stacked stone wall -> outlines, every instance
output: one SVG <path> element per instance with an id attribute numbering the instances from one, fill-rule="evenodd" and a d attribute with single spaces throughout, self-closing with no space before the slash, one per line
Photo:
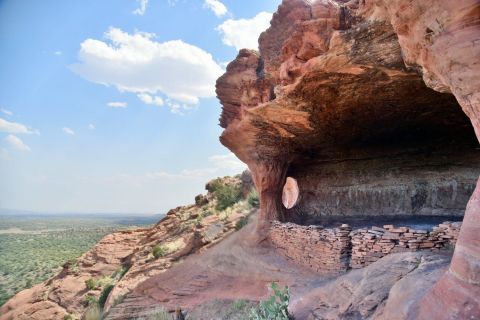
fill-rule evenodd
<path id="1" fill-rule="evenodd" d="M 349 263 L 351 252 L 351 243 L 350 236 L 351 228 L 347 225 L 343 225 L 339 228 L 329 229 L 325 229 L 319 226 L 302 226 L 291 223 L 284 223 L 274 222 L 270 234 L 270 240 L 274 245 L 284 256 L 298 264 L 306 266 L 320 273 L 328 273 L 346 271 L 349 267 Z"/>
<path id="2" fill-rule="evenodd" d="M 406 227 L 397 227 L 390 225 L 352 230 L 350 226 L 345 224 L 338 228 L 324 228 L 320 226 L 303 226 L 290 223 L 273 222 L 269 237 L 271 243 L 282 255 L 298 264 L 308 267 L 320 273 L 336 273 L 345 271 L 351 268 L 362 268 L 391 253 L 422 250 L 438 250 L 446 248 L 453 248 L 458 238 L 461 222 L 445 222 L 435 227 L 432 231 L 413 229 Z"/>

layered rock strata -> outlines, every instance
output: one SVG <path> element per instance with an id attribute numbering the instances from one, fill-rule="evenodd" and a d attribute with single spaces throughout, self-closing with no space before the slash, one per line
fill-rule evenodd
<path id="1" fill-rule="evenodd" d="M 326 214 L 316 201 L 318 193 L 334 214 L 350 210 L 367 214 L 374 208 L 375 214 L 385 214 L 388 207 L 411 214 L 441 211 L 460 214 L 478 176 L 478 140 L 480 132 L 480 5 L 477 0 L 440 1 L 400 0 L 320 0 L 314 1 L 284 0 L 273 17 L 270 28 L 259 37 L 259 52 L 242 50 L 217 83 L 217 94 L 223 105 L 220 123 L 224 130 L 220 140 L 249 166 L 261 198 L 261 208 L 258 232 L 260 239 L 267 237 L 271 220 L 299 221 L 310 212 L 302 208 L 315 208 L 315 214 Z M 480 188 L 478 184 L 469 202 L 451 266 L 443 278 L 426 297 L 423 304 L 425 311 L 420 317 L 442 319 L 480 317 L 480 284 Z M 281 203 L 282 188 L 287 177 L 299 175 L 300 206 L 286 212 Z M 448 189 L 455 190 L 455 186 L 463 185 L 460 198 L 449 202 Z M 355 172 L 347 176 L 341 166 L 349 167 L 352 163 L 360 164 Z M 383 159 L 382 171 L 367 164 L 373 159 Z M 405 189 L 389 190 L 397 179 Z M 335 163 L 339 166 L 335 169 L 326 171 L 324 165 L 330 166 Z M 466 154 L 461 165 L 455 160 Z M 326 177 L 317 184 L 314 178 Z"/>

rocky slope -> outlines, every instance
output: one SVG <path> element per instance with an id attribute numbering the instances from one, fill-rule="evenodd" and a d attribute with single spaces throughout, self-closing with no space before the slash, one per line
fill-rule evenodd
<path id="1" fill-rule="evenodd" d="M 248 174 L 244 174 L 242 179 L 238 176 L 213 180 L 207 184 L 208 194 L 196 196 L 196 204 L 177 208 L 170 210 L 164 218 L 151 228 L 122 231 L 116 232 L 105 237 L 90 250 L 76 260 L 67 262 L 62 271 L 56 276 L 16 295 L 0 308 L 0 319 L 24 319 L 35 320 L 56 319 L 63 320 L 65 316 L 70 315 L 79 320 L 91 306 L 95 306 L 97 301 L 102 301 L 104 312 L 108 313 L 109 309 L 123 300 L 124 296 L 133 290 L 142 282 L 162 273 L 181 262 L 187 256 L 201 252 L 214 245 L 234 232 L 255 209 L 246 200 L 252 187 Z M 235 204 L 226 209 L 218 210 L 218 189 L 226 186 L 235 193 Z M 154 247 L 159 247 L 157 257 L 153 257 Z"/>
<path id="2" fill-rule="evenodd" d="M 197 205 L 175 209 L 153 228 L 116 233 L 106 238 L 76 262 L 68 264 L 57 277 L 17 295 L 0 309 L 0 319 L 61 319 L 68 313 L 79 315 L 86 309 L 86 295 L 105 300 L 106 319 L 115 320 L 150 318 L 160 306 L 172 311 L 179 306 L 197 319 L 242 319 L 245 310 L 234 312 L 239 298 L 247 307 L 268 296 L 268 283 L 275 282 L 291 287 L 291 313 L 298 319 L 473 319 L 480 318 L 480 186 L 475 186 L 480 173 L 478 139 L 480 132 L 480 5 L 477 0 L 350 0 L 284 0 L 273 17 L 270 27 L 259 38 L 259 52 L 242 49 L 217 83 L 217 93 L 223 107 L 220 123 L 224 130 L 220 140 L 250 167 L 260 198 L 260 210 L 246 227 L 234 233 L 235 224 L 251 211 L 243 201 L 222 213 L 210 215 L 216 183 L 208 185 L 209 195 L 196 198 Z M 431 251 L 391 253 L 389 249 L 416 250 L 416 243 L 435 246 L 444 241 L 424 232 L 390 228 L 377 237 L 374 217 L 399 214 L 412 216 L 447 215 L 465 216 L 454 251 Z M 351 233 L 348 225 L 333 231 L 314 227 L 279 225 L 284 222 L 321 223 L 325 217 L 371 216 L 371 229 Z M 369 265 L 340 275 L 320 274 L 308 264 L 312 261 L 326 262 L 318 252 L 327 253 L 340 244 L 339 259 L 331 259 L 333 266 L 340 261 L 344 267 Z M 106 300 L 101 294 L 110 283 L 111 288 Z M 272 241 L 275 227 L 283 235 Z M 89 290 L 84 282 L 93 278 L 95 282 Z M 225 184 L 239 184 L 239 180 L 226 179 Z M 315 257 L 305 256 L 305 249 L 311 250 Z M 151 255 L 157 245 L 158 259 Z"/>
<path id="3" fill-rule="evenodd" d="M 422 319 L 463 319 L 480 317 L 480 246 L 480 188 L 476 182 L 480 173 L 478 141 L 480 133 L 480 5 L 477 0 L 448 1 L 398 0 L 284 0 L 273 17 L 270 28 L 259 37 L 259 52 L 242 49 L 217 83 L 217 94 L 223 105 L 220 123 L 224 130 L 220 140 L 249 166 L 262 199 L 257 240 L 267 238 L 272 220 L 303 222 L 331 215 L 409 215 L 466 214 L 450 268 L 432 290 L 425 295 L 418 317 Z M 297 205 L 292 207 L 290 200 L 282 207 L 282 189 L 288 176 L 298 181 Z"/>
<path id="4" fill-rule="evenodd" d="M 111 309 L 107 320 L 151 319 L 160 306 L 173 310 L 178 306 L 189 312 L 187 319 L 214 320 L 250 319 L 243 310 L 235 306 L 240 301 L 244 301 L 247 308 L 257 301 L 264 299 L 270 294 L 268 289 L 272 281 L 289 287 L 291 292 L 290 311 L 297 320 L 313 319 L 419 319 L 419 302 L 423 294 L 429 290 L 445 271 L 450 261 L 451 252 L 445 251 L 433 252 L 429 251 L 397 253 L 389 255 L 361 269 L 350 271 L 345 274 L 321 274 L 286 258 L 267 242 L 252 246 L 252 239 L 256 238 L 256 224 L 252 223 L 202 254 L 189 256 L 183 263 L 163 273 L 151 277 L 126 296 L 122 302 Z"/>

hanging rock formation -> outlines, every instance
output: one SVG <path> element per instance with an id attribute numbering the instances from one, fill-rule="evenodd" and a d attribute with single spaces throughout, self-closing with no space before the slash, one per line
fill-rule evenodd
<path id="1" fill-rule="evenodd" d="M 306 222 L 334 215 L 465 215 L 459 238 L 450 268 L 432 290 L 425 296 L 420 313 L 424 319 L 469 319 L 480 315 L 480 185 L 475 186 L 480 172 L 478 142 L 480 135 L 480 4 L 478 0 L 350 0 L 284 0 L 273 17 L 270 28 L 259 37 L 259 51 L 241 50 L 235 60 L 228 65 L 226 73 L 217 81 L 217 94 L 223 105 L 220 123 L 225 130 L 219 140 L 249 166 L 261 198 L 261 209 L 257 232 L 262 239 L 266 237 L 272 220 Z M 293 208 L 287 210 L 282 204 L 282 190 L 288 176 L 298 180 L 299 199 Z"/>

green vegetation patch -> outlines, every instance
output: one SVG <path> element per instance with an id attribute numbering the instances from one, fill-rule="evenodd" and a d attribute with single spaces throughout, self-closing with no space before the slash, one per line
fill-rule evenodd
<path id="1" fill-rule="evenodd" d="M 110 285 L 105 286 L 98 300 L 98 303 L 101 309 L 103 309 L 107 299 L 111 291 L 113 290 L 114 286 L 113 284 L 108 284 Z"/>
<path id="2" fill-rule="evenodd" d="M 129 225 L 145 225 L 145 222 L 151 223 L 153 221 L 129 219 L 128 217 L 102 218 L 91 217 L 87 218 L 79 218 L 60 216 L 38 217 L 19 217 L 7 216 L 0 216 L 0 230 L 4 230 L 0 234 L 0 306 L 18 292 L 48 279 L 57 274 L 64 264 L 72 273 L 78 270 L 76 259 L 88 250 L 105 236 L 117 230 L 125 228 Z M 12 233 L 11 229 L 20 230 Z"/>
<path id="3" fill-rule="evenodd" d="M 219 181 L 215 185 L 214 190 L 214 194 L 217 200 L 216 210 L 222 211 L 232 206 L 236 203 L 242 199 L 241 187 L 238 185 L 225 184 Z"/>
<path id="4" fill-rule="evenodd" d="M 249 218 L 245 216 L 241 218 L 236 222 L 235 227 L 235 228 L 237 231 L 244 227 L 244 226 L 248 224 Z"/>
<path id="5" fill-rule="evenodd" d="M 252 189 L 248 195 L 247 200 L 247 201 L 251 208 L 258 207 L 259 207 L 260 203 L 260 201 L 258 193 L 256 190 L 257 189 Z"/>
<path id="6" fill-rule="evenodd" d="M 250 320 L 290 320 L 294 318 L 288 313 L 288 308 L 290 296 L 289 288 L 287 287 L 280 289 L 276 283 L 272 283 L 271 288 L 273 293 L 267 300 L 263 301 L 259 304 L 257 308 L 252 309 L 250 316 Z"/>
<path id="7" fill-rule="evenodd" d="M 153 256 L 158 259 L 158 258 L 163 257 L 169 253 L 169 249 L 166 246 L 162 245 L 157 245 L 153 247 L 152 252 Z"/>

